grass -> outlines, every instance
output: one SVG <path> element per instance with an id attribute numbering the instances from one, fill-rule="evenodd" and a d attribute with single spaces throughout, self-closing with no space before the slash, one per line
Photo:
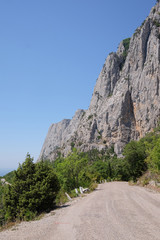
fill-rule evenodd
<path id="1" fill-rule="evenodd" d="M 15 226 L 21 222 L 17 221 L 15 222 L 9 222 L 2 226 L 0 226 L 0 232 L 1 232 L 5 230 L 7 230 Z M 15 227 L 14 230 L 16 230 Z"/>

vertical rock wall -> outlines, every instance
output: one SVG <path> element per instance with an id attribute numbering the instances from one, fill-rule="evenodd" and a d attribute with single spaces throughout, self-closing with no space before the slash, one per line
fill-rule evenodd
<path id="1" fill-rule="evenodd" d="M 82 151 L 87 151 L 90 149 L 97 148 L 100 150 L 113 144 L 117 154 L 121 154 L 124 145 L 132 139 L 137 140 L 155 127 L 160 116 L 160 98 L 159 94 L 160 66 L 160 3 L 157 3 L 151 10 L 150 14 L 141 26 L 135 32 L 130 40 L 122 41 L 120 44 L 117 52 L 109 54 L 105 62 L 102 70 L 97 80 L 94 90 L 90 105 L 88 110 L 78 110 L 72 120 L 64 120 L 58 124 L 53 124 L 50 128 L 41 152 L 40 158 L 47 158 L 54 160 L 58 151 L 66 155 L 71 149 L 72 142 Z M 126 47 L 128 42 L 130 48 Z"/>

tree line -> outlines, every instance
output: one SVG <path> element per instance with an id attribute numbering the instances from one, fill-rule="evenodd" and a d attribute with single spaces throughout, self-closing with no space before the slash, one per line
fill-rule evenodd
<path id="1" fill-rule="evenodd" d="M 64 193 L 67 192 L 74 196 L 75 194 L 74 189 L 81 187 L 89 187 L 92 191 L 95 182 L 99 182 L 105 179 L 108 181 L 127 181 L 131 180 L 135 181 L 147 171 L 149 171 L 160 175 L 160 136 L 159 132 L 160 128 L 158 127 L 151 133 L 149 133 L 143 138 L 138 141 L 132 141 L 125 146 L 123 153 L 124 158 L 117 158 L 113 146 L 105 151 L 99 151 L 96 149 L 86 152 L 79 152 L 76 148 L 72 147 L 72 152 L 65 158 L 60 155 L 53 163 L 48 160 L 33 163 L 33 159 L 28 153 L 24 162 L 25 163 L 20 164 L 17 170 L 6 175 L 6 180 L 12 184 L 10 185 L 3 185 L 0 182 L 0 224 L 10 221 L 23 220 L 31 220 L 36 216 L 43 212 L 49 211 L 55 207 L 55 205 L 63 201 L 65 197 Z"/>

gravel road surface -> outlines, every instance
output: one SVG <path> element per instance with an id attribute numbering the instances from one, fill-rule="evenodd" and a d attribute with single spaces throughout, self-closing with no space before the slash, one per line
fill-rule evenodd
<path id="1" fill-rule="evenodd" d="M 160 240 L 160 194 L 141 187 L 133 186 L 129 186 L 128 183 L 120 182 L 112 182 L 99 185 L 98 189 L 83 198 L 77 198 L 67 205 L 48 214 L 39 221 L 25 222 L 15 226 L 8 230 L 0 232 L 0 240 Z"/>

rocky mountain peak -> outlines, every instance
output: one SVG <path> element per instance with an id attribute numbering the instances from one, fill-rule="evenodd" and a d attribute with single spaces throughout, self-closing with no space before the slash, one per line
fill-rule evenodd
<path id="1" fill-rule="evenodd" d="M 159 120 L 160 114 L 159 78 L 160 74 L 160 2 L 158 2 L 151 10 L 149 15 L 139 28 L 138 27 L 132 37 L 124 40 L 120 43 L 117 52 L 113 52 L 108 55 L 96 83 L 88 111 L 78 110 L 72 120 L 64 120 L 59 123 L 51 125 L 41 151 L 40 158 L 47 158 L 54 160 L 58 152 L 60 152 L 65 155 L 71 151 L 72 143 L 82 151 L 87 151 L 94 148 L 101 150 L 109 146 L 114 145 L 115 152 L 120 155 L 123 149 L 124 145 L 132 139 L 137 140 L 153 129 Z"/>

